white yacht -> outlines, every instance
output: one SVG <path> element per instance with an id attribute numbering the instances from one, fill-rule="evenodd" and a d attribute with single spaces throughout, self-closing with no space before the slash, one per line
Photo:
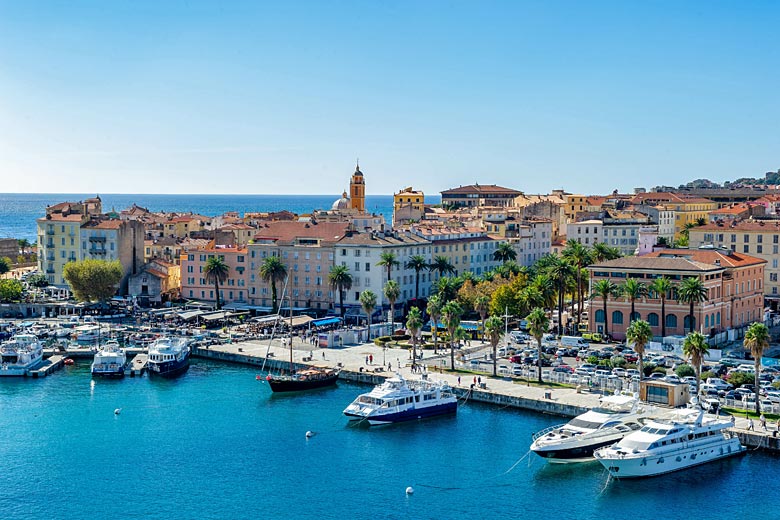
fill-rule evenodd
<path id="1" fill-rule="evenodd" d="M 672 411 L 667 418 L 650 420 L 643 428 L 629 435 L 614 445 L 597 450 L 593 456 L 607 469 L 612 476 L 619 478 L 632 478 L 653 476 L 680 470 L 742 453 L 747 449 L 740 442 L 736 434 L 729 431 L 732 426 L 731 421 L 725 417 L 707 414 L 702 410 L 691 408 Z"/>
<path id="2" fill-rule="evenodd" d="M 0 345 L 0 376 L 25 376 L 29 370 L 34 369 L 42 362 L 43 356 L 43 346 L 36 336 L 32 334 L 17 334 L 8 341 Z"/>
<path id="3" fill-rule="evenodd" d="M 91 368 L 92 377 L 123 377 L 125 372 L 127 361 L 125 350 L 120 347 L 119 343 L 115 340 L 110 340 L 101 346 L 95 355 Z"/>
<path id="4" fill-rule="evenodd" d="M 567 463 L 593 461 L 593 450 L 613 444 L 633 432 L 641 428 L 644 421 L 657 412 L 654 407 L 641 403 L 637 396 L 616 394 L 602 397 L 598 406 L 574 418 L 566 424 L 552 426 L 533 435 L 533 439 L 530 450 L 552 463 Z"/>
<path id="5" fill-rule="evenodd" d="M 410 420 L 420 419 L 448 413 L 457 413 L 457 397 L 453 394 L 449 385 L 443 381 L 424 379 L 407 382 L 400 374 L 396 373 L 394 377 L 389 378 L 369 392 L 360 395 L 342 412 L 352 420 L 365 420 L 372 425 L 386 424 Z"/>

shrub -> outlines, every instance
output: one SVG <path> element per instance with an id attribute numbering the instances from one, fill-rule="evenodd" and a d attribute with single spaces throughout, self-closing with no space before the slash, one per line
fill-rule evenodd
<path id="1" fill-rule="evenodd" d="M 599 357 L 592 355 L 587 358 L 587 361 L 588 363 L 596 365 L 600 363 L 600 361 L 601 361 Z"/>
<path id="2" fill-rule="evenodd" d="M 743 384 L 751 384 L 755 383 L 755 377 L 753 373 L 741 372 L 733 372 L 728 378 L 728 382 L 735 387 L 737 387 Z"/>
<path id="3" fill-rule="evenodd" d="M 704 381 L 709 378 L 716 378 L 719 376 L 712 371 L 706 371 L 701 373 L 701 379 Z"/>
<path id="4" fill-rule="evenodd" d="M 675 370 L 676 375 L 681 378 L 691 376 L 695 376 L 695 371 L 693 367 L 687 364 L 680 364 Z"/>
<path id="5" fill-rule="evenodd" d="M 610 362 L 613 367 L 624 367 L 628 364 L 624 357 L 620 356 L 612 356 L 614 357 L 610 358 Z"/>
<path id="6" fill-rule="evenodd" d="M 653 373 L 653 371 L 658 367 L 654 364 L 652 363 L 648 363 L 643 365 L 643 372 L 644 372 L 643 376 L 648 376 Z"/>
<path id="7" fill-rule="evenodd" d="M 403 341 L 408 340 L 412 337 L 410 335 L 406 334 L 402 334 L 400 335 L 393 335 L 392 338 L 393 341 Z"/>
<path id="8" fill-rule="evenodd" d="M 652 373 L 657 373 L 666 374 L 667 372 L 665 368 L 663 367 L 658 366 L 653 369 Z"/>

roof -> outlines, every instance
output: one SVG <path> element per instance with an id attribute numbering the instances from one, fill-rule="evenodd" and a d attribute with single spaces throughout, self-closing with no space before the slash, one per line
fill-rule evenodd
<path id="1" fill-rule="evenodd" d="M 124 221 L 113 219 L 115 220 L 92 220 L 84 224 L 81 228 L 96 229 L 111 229 L 115 230 L 120 228 Z"/>
<path id="2" fill-rule="evenodd" d="M 662 249 L 645 255 L 624 257 L 614 260 L 591 265 L 589 269 L 593 270 L 605 268 L 618 268 L 648 270 L 695 271 L 715 271 L 725 268 L 740 268 L 765 264 L 765 260 L 744 254 L 713 249 Z"/>
<path id="3" fill-rule="evenodd" d="M 337 242 L 339 246 L 346 245 L 364 245 L 378 247 L 388 247 L 410 245 L 426 245 L 431 242 L 421 237 L 415 235 L 374 233 L 366 232 L 368 233 L 356 233 L 345 236 Z"/>
<path id="4" fill-rule="evenodd" d="M 457 188 L 446 190 L 441 192 L 441 195 L 481 194 L 479 195 L 491 194 L 495 194 L 511 196 L 516 196 L 522 194 L 520 191 L 495 185 L 485 185 L 473 184 L 475 185 L 460 186 Z"/>
<path id="5" fill-rule="evenodd" d="M 306 238 L 318 238 L 326 245 L 335 243 L 345 235 L 350 227 L 350 223 L 340 222 L 317 222 L 285 221 L 270 221 L 259 223 L 254 240 L 270 240 L 275 241 L 281 245 L 292 245 L 297 239 Z"/>

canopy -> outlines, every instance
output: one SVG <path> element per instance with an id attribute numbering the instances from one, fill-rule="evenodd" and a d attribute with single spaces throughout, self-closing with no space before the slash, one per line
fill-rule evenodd
<path id="1" fill-rule="evenodd" d="M 231 317 L 232 313 L 221 311 L 213 313 L 207 314 L 202 315 L 202 319 L 206 321 L 211 321 L 222 320 Z"/>
<path id="2" fill-rule="evenodd" d="M 197 311 L 191 311 L 179 312 L 178 315 L 180 318 L 186 321 L 189 321 L 198 317 L 204 314 L 203 311 L 195 310 Z"/>
<path id="3" fill-rule="evenodd" d="M 319 319 L 311 321 L 311 325 L 319 327 L 324 326 L 332 325 L 341 323 L 341 318 L 337 317 L 329 317 L 325 318 Z"/>

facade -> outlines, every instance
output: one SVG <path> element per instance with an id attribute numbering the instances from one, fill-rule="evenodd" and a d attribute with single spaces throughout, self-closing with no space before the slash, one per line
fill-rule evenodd
<path id="1" fill-rule="evenodd" d="M 10 258 L 14 262 L 16 262 L 17 257 L 19 254 L 19 247 L 17 239 L 11 238 L 5 239 L 0 239 L 0 258 Z"/>
<path id="2" fill-rule="evenodd" d="M 725 248 L 743 254 L 748 254 L 764 260 L 766 264 L 764 272 L 764 294 L 769 300 L 773 307 L 777 308 L 780 298 L 780 246 L 780 221 L 746 220 L 727 224 L 723 222 L 689 229 L 689 245 L 692 249 L 696 248 L 709 247 Z"/>
<path id="3" fill-rule="evenodd" d="M 568 240 L 575 240 L 587 246 L 591 247 L 596 244 L 603 241 L 603 222 L 598 219 L 589 219 L 578 222 L 573 222 L 567 225 L 566 230 L 566 236 Z"/>
<path id="4" fill-rule="evenodd" d="M 462 186 L 441 192 L 442 205 L 453 207 L 503 206 L 512 206 L 515 197 L 523 194 L 519 191 L 494 185 L 482 185 L 476 184 L 474 185 Z"/>
<path id="5" fill-rule="evenodd" d="M 228 278 L 220 286 L 220 303 L 224 304 L 237 303 L 248 303 L 249 279 L 248 269 L 249 263 L 248 251 L 244 248 L 224 247 L 212 247 L 182 252 L 180 263 L 181 269 L 181 298 L 192 299 L 208 302 L 216 302 L 215 285 L 207 280 L 204 271 L 208 259 L 215 256 L 221 257 L 228 267 Z"/>
<path id="6" fill-rule="evenodd" d="M 709 219 L 709 213 L 714 210 L 718 209 L 718 203 L 708 199 L 684 196 L 668 192 L 649 192 L 636 194 L 631 201 L 635 205 L 645 205 L 658 206 L 667 211 L 674 211 L 675 215 L 674 238 L 679 238 L 681 232 L 685 229 L 688 224 L 695 225 L 702 219 L 706 223 Z"/>
<path id="7" fill-rule="evenodd" d="M 412 221 L 419 221 L 423 218 L 425 209 L 424 198 L 424 192 L 415 190 L 411 187 L 407 187 L 395 194 L 394 195 L 394 205 L 392 226 L 395 228 L 399 225 L 408 223 Z"/>
<path id="8" fill-rule="evenodd" d="M 139 305 L 143 306 L 158 305 L 165 301 L 170 301 L 178 298 L 181 286 L 180 266 L 160 259 L 156 259 L 141 266 L 138 273 L 129 277 L 128 284 L 128 294 L 136 299 Z"/>
<path id="9" fill-rule="evenodd" d="M 119 260 L 123 269 L 123 277 L 120 283 L 120 294 L 126 294 L 128 280 L 130 276 L 137 273 L 144 262 L 144 226 L 138 221 L 124 221 L 116 219 L 104 220 L 93 220 L 83 223 L 79 231 L 80 243 L 80 254 L 76 254 L 76 260 L 94 259 L 101 260 Z"/>
<path id="10" fill-rule="evenodd" d="M 664 249 L 642 256 L 621 258 L 589 266 L 591 295 L 593 286 L 599 280 L 608 279 L 619 286 L 629 278 L 634 278 L 649 286 L 655 278 L 666 276 L 676 285 L 689 276 L 701 279 L 708 292 L 707 300 L 694 306 L 693 329 L 708 335 L 723 331 L 738 330 L 755 321 L 763 319 L 763 285 L 765 261 L 759 258 L 726 250 L 708 249 Z M 591 304 L 590 330 L 596 332 L 606 332 L 618 339 L 624 339 L 629 322 L 630 303 L 626 298 L 608 299 L 606 329 L 602 298 L 594 297 Z M 666 298 L 666 335 L 685 335 L 689 329 L 689 304 L 677 302 L 676 288 Z M 647 297 L 635 302 L 635 311 L 640 319 L 648 321 L 655 336 L 661 336 L 661 301 L 658 295 L 651 292 Z"/>

